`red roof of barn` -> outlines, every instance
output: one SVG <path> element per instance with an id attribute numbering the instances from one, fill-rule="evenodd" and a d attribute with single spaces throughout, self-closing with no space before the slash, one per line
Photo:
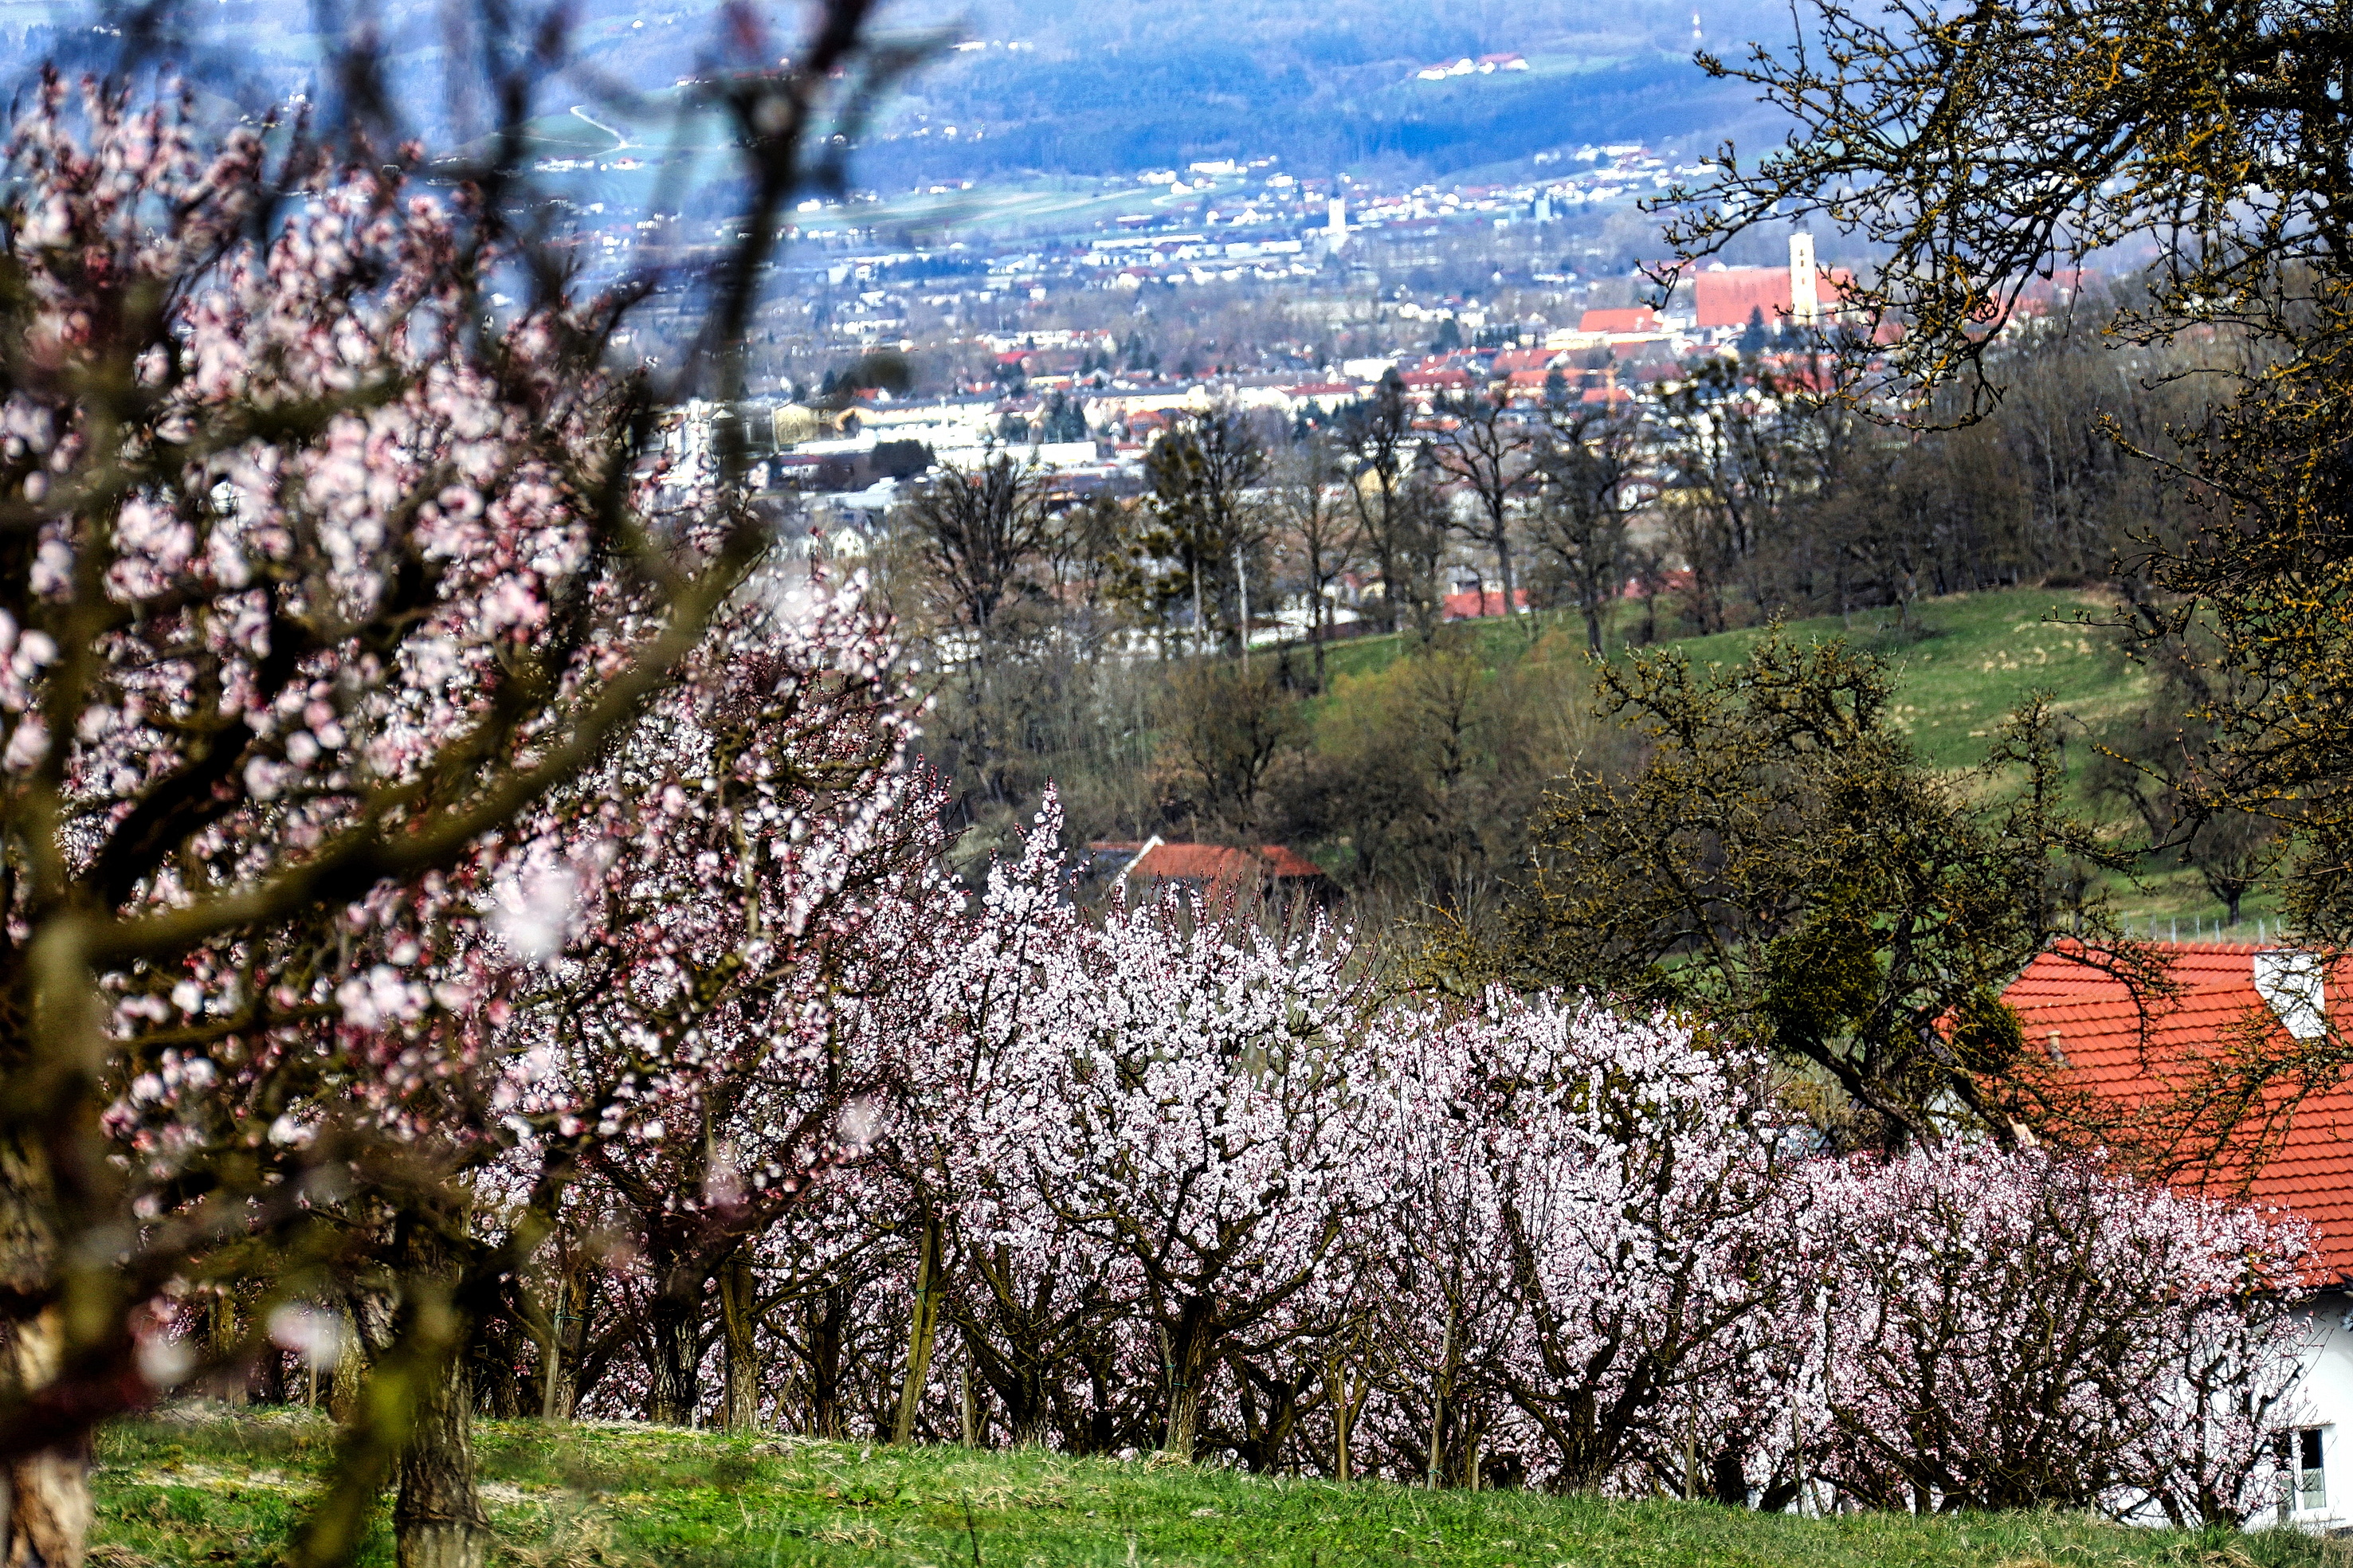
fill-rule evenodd
<path id="1" fill-rule="evenodd" d="M 1505 614 L 1504 595 L 1500 588 L 1450 593 L 1442 597 L 1442 619 L 1446 621 L 1500 616 Z M 1515 609 L 1525 611 L 1527 606 L 1527 590 L 1514 588 L 1512 603 Z"/>
<path id="2" fill-rule="evenodd" d="M 2255 943 L 2155 943 L 2177 993 L 2137 1000 L 2125 980 L 2081 958 L 2072 943 L 2039 955 L 2002 995 L 2020 1016 L 2027 1048 L 2050 1057 L 2066 1086 L 2088 1091 L 2125 1110 L 2157 1107 L 2192 1083 L 2197 1067 L 2218 1050 L 2251 1038 L 2284 1052 L 2296 1044 L 2255 984 L 2256 955 L 2282 951 Z M 2221 1161 L 2174 1179 L 2178 1185 L 2225 1192 L 2287 1208 L 2318 1228 L 2318 1249 L 2329 1274 L 2353 1279 L 2353 1084 L 2333 1081 L 2292 1105 L 2284 1085 L 2273 1093 L 2270 1116 L 2259 1113 L 2234 1131 Z M 2353 984 L 2353 960 L 2339 963 L 2324 980 L 2325 1005 L 2332 1022 L 2353 1023 L 2344 1000 Z"/>
<path id="3" fill-rule="evenodd" d="M 1126 874 L 1155 880 L 1182 880 L 1215 884 L 1239 882 L 1261 876 L 1276 879 L 1319 879 L 1324 875 L 1319 867 L 1284 846 L 1267 845 L 1250 849 L 1208 844 L 1160 842 L 1150 845 L 1129 868 Z"/>
<path id="4" fill-rule="evenodd" d="M 1280 878 L 1302 878 L 1321 877 L 1324 874 L 1320 867 L 1286 847 L 1276 845 L 1261 846 L 1256 853 L 1274 875 Z"/>

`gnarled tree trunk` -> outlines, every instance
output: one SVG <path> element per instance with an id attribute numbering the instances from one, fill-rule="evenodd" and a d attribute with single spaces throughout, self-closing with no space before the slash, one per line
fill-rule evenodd
<path id="1" fill-rule="evenodd" d="M 1433 1380 L 1433 1404 L 1427 1467 L 1427 1485 L 1434 1490 L 1441 1484 L 1442 1441 L 1446 1427 L 1447 1408 L 1454 1373 L 1457 1307 L 1450 1301 L 1440 1366 Z"/>
<path id="2" fill-rule="evenodd" d="M 342 1315 L 342 1342 L 330 1381 L 329 1410 L 338 1422 L 347 1424 L 357 1418 L 371 1364 L 391 1345 L 394 1328 L 394 1304 L 382 1290 L 355 1288 L 346 1290 Z"/>
<path id="3" fill-rule="evenodd" d="M 482 1568 L 490 1541 L 488 1523 L 476 1489 L 470 1438 L 471 1382 L 467 1360 L 462 1354 L 450 1357 L 446 1375 L 433 1382 L 418 1408 L 398 1466 L 399 1488 L 394 1516 L 398 1568 Z"/>
<path id="4" fill-rule="evenodd" d="M 912 1443 L 915 1417 L 920 1405 L 935 1338 L 937 1315 L 940 1228 L 937 1218 L 926 1217 L 918 1260 L 910 1334 L 909 1358 L 892 1438 L 898 1446 Z"/>
<path id="5" fill-rule="evenodd" d="M 1218 1329 L 1211 1305 L 1197 1299 L 1187 1302 L 1174 1329 L 1167 1333 L 1168 1414 L 1163 1449 L 1167 1455 L 1190 1462 L 1197 1449 L 1204 1386 L 1213 1371 Z"/>
<path id="6" fill-rule="evenodd" d="M 0 1563 L 6 1568 L 78 1568 L 82 1562 L 93 1511 L 89 1482 L 90 1452 L 87 1441 L 77 1441 L 28 1454 L 0 1467 Z M 51 1224 L 49 1164 L 28 1139 L 0 1134 L 0 1288 L 24 1300 L 40 1300 L 55 1284 L 56 1239 Z M 65 1345 L 61 1309 L 51 1303 L 31 1317 L 0 1320 L 0 1389 L 10 1394 L 30 1394 L 54 1382 L 61 1368 Z"/>
<path id="7" fill-rule="evenodd" d="M 250 1364 L 237 1306 L 233 1295 L 225 1289 L 215 1291 L 206 1304 L 205 1328 L 206 1359 L 220 1370 L 209 1375 L 204 1392 L 227 1405 L 241 1405 L 248 1402 Z"/>
<path id="8" fill-rule="evenodd" d="M 650 1385 L 649 1391 L 648 1419 L 656 1424 L 678 1426 L 691 1426 L 699 1405 L 700 1335 L 696 1304 L 666 1291 L 658 1294 L 649 1307 L 648 1321 L 651 1344 Z"/>
<path id="9" fill-rule="evenodd" d="M 568 1271 L 559 1272 L 553 1282 L 540 1323 L 539 1415 L 543 1421 L 569 1420 L 573 1405 L 573 1380 L 576 1373 L 577 1355 L 569 1343 L 569 1332 L 575 1311 L 574 1281 Z"/>
<path id="10" fill-rule="evenodd" d="M 473 1401 L 467 1346 L 468 1325 L 456 1320 L 451 1293 L 457 1273 L 445 1239 L 427 1221 L 405 1221 L 402 1257 L 408 1299 L 404 1307 L 413 1320 L 440 1313 L 448 1319 L 419 1333 L 444 1348 L 440 1375 L 423 1377 L 415 1388 L 407 1436 L 397 1462 L 398 1490 L 393 1513 L 397 1568 L 483 1568 L 490 1542 L 488 1521 L 477 1493 L 470 1436 Z"/>
<path id="11" fill-rule="evenodd" d="M 749 1433 L 758 1428 L 760 1384 L 756 1339 L 755 1279 L 747 1249 L 735 1254 L 723 1266 L 720 1277 L 721 1315 L 724 1353 L 723 1427 L 730 1433 Z"/>
<path id="12" fill-rule="evenodd" d="M 652 1257 L 655 1285 L 646 1313 L 649 1361 L 647 1418 L 657 1425 L 692 1426 L 700 1411 L 700 1379 L 706 1294 L 717 1261 L 688 1246 L 657 1248 Z"/>
<path id="13" fill-rule="evenodd" d="M 812 1436 L 839 1439 L 847 1435 L 848 1417 L 844 1394 L 850 1299 L 847 1287 L 833 1286 L 815 1294 L 807 1308 L 807 1353 L 809 1403 L 808 1433 Z"/>

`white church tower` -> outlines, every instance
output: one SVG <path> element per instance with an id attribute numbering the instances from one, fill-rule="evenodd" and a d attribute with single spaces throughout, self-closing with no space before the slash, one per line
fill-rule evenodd
<path id="1" fill-rule="evenodd" d="M 1814 241 L 1810 233 L 1792 233 L 1789 239 L 1789 268 L 1792 319 L 1799 325 L 1810 327 L 1818 324 L 1820 311 L 1819 283 L 1820 275 L 1816 261 Z"/>

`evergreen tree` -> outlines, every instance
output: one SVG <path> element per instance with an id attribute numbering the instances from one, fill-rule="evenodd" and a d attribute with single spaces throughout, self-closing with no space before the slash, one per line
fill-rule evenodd
<path id="1" fill-rule="evenodd" d="M 1738 341 L 1738 350 L 1743 358 L 1754 358 L 1763 351 L 1769 340 L 1761 307 L 1753 307 L 1746 325 Z"/>

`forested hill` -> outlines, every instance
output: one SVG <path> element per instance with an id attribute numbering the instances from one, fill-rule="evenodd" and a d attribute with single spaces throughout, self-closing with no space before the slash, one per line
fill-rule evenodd
<path id="1" fill-rule="evenodd" d="M 877 153 L 935 164 L 1108 174 L 1202 158 L 1279 156 L 1298 174 L 1316 174 L 1401 155 L 1440 174 L 1581 142 L 1678 140 L 1703 146 L 1734 128 L 1753 133 L 1762 122 L 1746 92 L 1708 82 L 1692 63 L 1694 11 L 1678 0 L 1614 0 L 1596 5 L 1442 6 L 1425 3 L 1305 5 L 1299 0 L 1182 1 L 1140 8 L 1055 2 L 1019 8 L 987 5 L 972 13 L 973 48 L 952 56 L 918 79 L 904 114 L 987 129 L 982 142 L 898 144 Z M 1743 3 L 1700 21 L 1714 46 L 1787 34 L 1788 17 Z M 1433 83 L 1416 75 L 1431 64 L 1514 54 L 1526 65 Z"/>
<path id="2" fill-rule="evenodd" d="M 1304 176 L 1406 160 L 1435 175 L 1519 160 L 1547 149 L 1634 140 L 1704 149 L 1731 131 L 1756 143 L 1770 124 L 1745 90 L 1706 80 L 1693 63 L 1694 13 L 1686 0 L 1603 0 L 1603 4 L 1448 6 L 1423 0 L 1308 4 L 1306 0 L 1171 0 L 1147 6 L 915 0 L 881 9 L 884 25 L 908 33 L 934 29 L 939 50 L 892 94 L 852 174 L 874 185 L 1023 174 L 1119 174 L 1210 159 L 1274 157 Z M 658 93 L 718 68 L 721 1 L 587 0 L 571 9 L 571 47 L 582 68 L 544 82 L 552 110 L 636 93 Z M 181 24 L 217 38 L 185 51 L 196 78 L 240 101 L 317 88 L 319 21 L 304 0 L 220 0 Z M 386 0 L 377 8 L 413 111 L 432 126 L 443 99 L 435 64 L 443 37 L 438 7 L 425 0 Z M 105 41 L 77 9 L 0 5 L 0 54 L 77 60 Z M 1708 47 L 1736 51 L 1742 39 L 1786 37 L 1790 19 L 1751 0 L 1704 1 L 1698 16 Z M 1423 68 L 1484 57 L 1517 57 L 1520 65 L 1437 81 L 1419 79 Z"/>
<path id="3" fill-rule="evenodd" d="M 1026 764 L 1058 781 L 1077 837 L 1140 837 L 1136 824 L 1174 836 L 1278 838 L 1314 856 L 1366 910 L 1451 898 L 1476 906 L 1515 878 L 1530 851 L 1528 830 L 1565 775 L 1629 770 L 1639 758 L 1630 734 L 1599 715 L 1581 619 L 1555 611 L 1514 623 L 1500 618 L 1441 626 L 1429 643 L 1411 631 L 1327 644 L 1319 683 L 1309 647 L 1260 650 L 1256 686 L 1229 668 L 1164 678 L 1160 728 L 1134 747 L 1102 738 L 1103 720 Z M 1894 686 L 1885 718 L 1929 773 L 1954 782 L 1965 797 L 2003 787 L 1971 778 L 2000 744 L 2010 717 L 2038 697 L 2050 702 L 2073 809 L 2123 834 L 2133 830 L 2131 797 L 2108 748 L 2137 755 L 2169 710 L 2164 683 L 2101 624 L 2116 616 L 2116 601 L 2100 589 L 2046 586 L 1973 593 L 1784 623 L 1790 641 L 1807 647 L 1835 637 L 1883 664 Z M 2121 916 L 2139 929 L 2204 932 L 2226 917 L 2228 867 L 2193 854 L 2153 856 L 2108 885 Z M 1208 766 L 1231 722 L 1217 716 L 1236 700 L 1252 701 L 1269 753 L 1249 793 Z M 1683 653 L 1703 679 L 1750 658 L 1768 629 L 1761 625 L 1704 637 L 1662 637 L 1651 648 Z M 1638 654 L 1644 610 L 1630 602 L 1614 616 L 1607 636 L 1613 661 Z M 2277 917 L 2272 893 L 2246 890 L 2239 913 L 2247 921 Z M 1654 631 L 1672 632 L 1672 605 L 1661 602 Z"/>
<path id="4" fill-rule="evenodd" d="M 1077 174 L 1117 174 L 1208 158 L 1276 156 L 1303 175 L 1402 156 L 1440 174 L 1583 142 L 1680 141 L 1697 149 L 1736 129 L 1750 142 L 1769 123 L 1746 89 L 1708 81 L 1693 63 L 1695 19 L 1709 47 L 1736 52 L 1744 39 L 1783 40 L 1793 27 L 1787 10 L 1746 0 L 1555 0 L 1452 6 L 1428 0 L 1169 0 L 1149 5 L 1103 5 L 1090 0 L 917 1 L 884 12 L 895 24 L 950 26 L 966 43 L 919 70 L 883 129 L 902 138 L 870 146 L 867 171 L 879 179 L 897 170 L 966 175 L 1029 169 Z M 1512 55 L 1526 65 L 1440 82 L 1416 74 L 1430 65 Z M 628 72 L 627 53 L 645 44 L 650 27 L 636 28 L 609 68 Z M 954 142 L 913 132 L 957 125 Z M 594 0 L 591 17 L 621 0 Z"/>

